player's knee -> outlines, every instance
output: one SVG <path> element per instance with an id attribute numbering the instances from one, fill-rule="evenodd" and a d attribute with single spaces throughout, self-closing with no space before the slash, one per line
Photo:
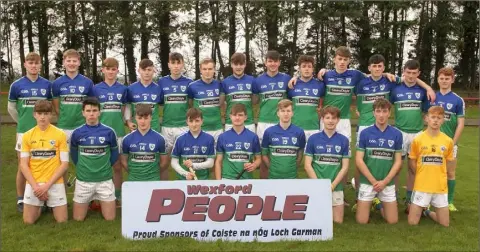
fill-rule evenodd
<path id="1" fill-rule="evenodd" d="M 343 218 L 337 218 L 333 220 L 334 222 L 338 224 L 342 224 L 343 222 Z"/>
<path id="2" fill-rule="evenodd" d="M 75 221 L 83 222 L 85 220 L 85 216 L 82 216 L 74 215 L 73 218 Z"/>
<path id="3" fill-rule="evenodd" d="M 362 216 L 358 216 L 357 214 L 356 218 L 356 222 L 359 224 L 368 224 L 368 217 L 366 218 Z"/>
<path id="4" fill-rule="evenodd" d="M 398 223 L 398 217 L 392 217 L 390 218 L 386 218 L 387 225 L 388 224 L 394 224 Z"/>
<path id="5" fill-rule="evenodd" d="M 420 220 L 416 220 L 409 218 L 408 220 L 408 224 L 411 225 L 418 225 L 419 221 Z"/>
<path id="6" fill-rule="evenodd" d="M 112 215 L 104 215 L 104 219 L 107 221 L 114 221 L 116 219 L 116 215 L 114 214 L 110 214 Z"/>
<path id="7" fill-rule="evenodd" d="M 443 223 L 439 223 L 444 227 L 449 227 L 449 221 Z"/>
<path id="8" fill-rule="evenodd" d="M 35 224 L 36 220 L 30 217 L 24 217 L 23 220 L 24 224 L 28 225 L 32 225 Z"/>
<path id="9" fill-rule="evenodd" d="M 68 216 L 62 216 L 60 217 L 56 217 L 55 219 L 57 223 L 64 223 L 68 221 Z"/>

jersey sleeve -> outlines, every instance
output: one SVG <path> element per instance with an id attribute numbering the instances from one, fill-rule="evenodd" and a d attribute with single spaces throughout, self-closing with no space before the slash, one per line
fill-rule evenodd
<path id="1" fill-rule="evenodd" d="M 126 103 L 133 103 L 133 94 L 131 88 L 131 86 L 127 88 L 126 91 Z"/>
<path id="2" fill-rule="evenodd" d="M 122 95 L 122 99 L 121 100 L 122 104 L 126 104 L 128 100 L 128 88 L 124 88 Z"/>
<path id="3" fill-rule="evenodd" d="M 181 148 L 179 138 L 181 137 L 177 137 L 173 146 L 172 152 L 171 155 L 173 158 L 180 158 L 181 154 L 181 152 L 182 146 Z"/>
<path id="4" fill-rule="evenodd" d="M 110 130 L 109 135 L 110 141 L 110 145 L 111 149 L 118 149 L 118 145 L 116 133 L 112 130 Z"/>
<path id="5" fill-rule="evenodd" d="M 164 155 L 168 154 L 166 152 L 166 143 L 165 138 L 160 135 L 159 134 L 158 144 L 159 148 L 158 146 L 158 151 L 160 155 Z"/>
<path id="6" fill-rule="evenodd" d="M 306 144 L 306 138 L 305 134 L 303 130 L 301 130 L 299 138 L 299 147 L 302 151 L 305 148 Z"/>
<path id="7" fill-rule="evenodd" d="M 192 83 L 190 83 L 187 88 L 187 95 L 189 99 L 194 99 L 194 94 L 192 88 Z"/>
<path id="8" fill-rule="evenodd" d="M 367 144 L 366 136 L 365 131 L 364 129 L 360 134 L 357 148 L 357 151 L 361 151 L 364 152 L 366 148 Z"/>
<path id="9" fill-rule="evenodd" d="M 342 158 L 350 158 L 351 156 L 350 145 L 348 139 L 349 138 L 344 138 L 343 141 L 342 146 L 343 144 L 342 149 Z"/>
<path id="10" fill-rule="evenodd" d="M 314 144 L 312 140 L 312 137 L 310 137 L 306 144 L 304 152 L 304 155 L 311 156 L 315 155 L 314 154 L 314 150 L 315 150 Z"/>
<path id="11" fill-rule="evenodd" d="M 423 95 L 422 102 L 422 110 L 423 112 L 427 112 L 429 108 L 429 103 L 426 91 L 423 88 L 422 90 Z"/>
<path id="12" fill-rule="evenodd" d="M 453 139 L 452 141 L 449 137 L 448 142 L 448 153 L 446 153 L 446 157 L 445 157 L 447 161 L 451 161 L 455 160 L 454 153 L 454 148 Z"/>
<path id="13" fill-rule="evenodd" d="M 292 100 L 293 95 L 294 91 L 294 87 L 293 89 L 288 88 L 287 91 L 287 98 L 291 100 Z"/>
<path id="14" fill-rule="evenodd" d="M 403 137 L 401 133 L 399 132 L 398 131 L 396 136 L 395 143 L 395 152 L 402 152 L 403 148 Z"/>
<path id="15" fill-rule="evenodd" d="M 21 153 L 24 153 L 30 155 L 30 142 L 28 141 L 29 135 L 30 134 L 25 134 L 22 136 L 22 140 Z"/>
<path id="16" fill-rule="evenodd" d="M 365 73 L 362 72 L 358 70 L 354 70 L 354 77 L 355 83 L 353 92 L 356 93 L 359 85 L 361 81 L 365 78 L 369 78 L 367 77 L 366 77 Z"/>
<path id="17" fill-rule="evenodd" d="M 63 131 L 60 135 L 59 140 L 59 151 L 62 152 L 69 152 L 69 147 L 67 143 L 67 137 L 65 133 Z"/>
<path id="18" fill-rule="evenodd" d="M 55 98 L 59 98 L 60 94 L 60 86 L 57 80 L 55 80 L 52 85 L 52 96 L 55 100 Z"/>
<path id="19" fill-rule="evenodd" d="M 217 155 L 219 154 L 223 154 L 225 151 L 223 140 L 223 134 L 221 134 L 218 138 L 216 147 L 216 151 Z"/>
<path id="20" fill-rule="evenodd" d="M 252 145 L 253 143 L 252 150 L 254 155 L 260 155 L 261 153 L 260 143 L 259 140 L 258 136 L 255 135 L 253 141 Z"/>
<path id="21" fill-rule="evenodd" d="M 326 93 L 326 87 L 325 82 L 319 80 L 319 87 L 320 85 L 319 91 L 319 95 L 320 97 L 324 97 Z"/>
<path id="22" fill-rule="evenodd" d="M 465 103 L 463 99 L 459 97 L 459 100 L 456 106 L 456 111 L 457 117 L 465 117 Z"/>
<path id="23" fill-rule="evenodd" d="M 129 148 L 130 142 L 129 144 L 130 138 L 129 136 L 126 137 L 124 137 L 122 141 L 122 154 L 129 154 Z"/>
<path id="24" fill-rule="evenodd" d="M 224 82 L 220 82 L 219 85 L 219 93 L 220 95 L 225 94 L 225 90 L 222 83 Z"/>
<path id="25" fill-rule="evenodd" d="M 88 97 L 95 97 L 94 88 L 94 84 L 92 80 L 88 79 L 87 86 L 88 89 L 87 94 Z"/>
<path id="26" fill-rule="evenodd" d="M 418 148 L 418 137 L 415 137 L 412 141 L 408 154 L 408 157 L 411 159 L 417 159 L 419 155 Z"/>
<path id="27" fill-rule="evenodd" d="M 262 154 L 266 155 L 269 152 L 270 140 L 268 128 L 264 133 L 264 134 L 261 145 L 262 150 Z"/>
<path id="28" fill-rule="evenodd" d="M 47 94 L 46 93 L 47 97 L 47 100 L 52 100 L 53 96 L 52 98 L 52 84 L 53 86 L 52 82 L 48 81 L 48 85 Z"/>
<path id="29" fill-rule="evenodd" d="M 16 102 L 18 98 L 18 94 L 17 89 L 15 84 L 12 84 L 10 87 L 8 98 L 8 100 L 12 102 Z"/>
<path id="30" fill-rule="evenodd" d="M 260 88 L 258 86 L 258 80 L 257 82 L 258 76 L 257 78 L 253 78 L 252 83 L 252 93 L 255 94 L 259 94 L 260 92 Z"/>
<path id="31" fill-rule="evenodd" d="M 215 141 L 213 137 L 211 137 L 208 143 L 207 150 L 207 156 L 210 158 L 214 158 L 215 154 Z"/>

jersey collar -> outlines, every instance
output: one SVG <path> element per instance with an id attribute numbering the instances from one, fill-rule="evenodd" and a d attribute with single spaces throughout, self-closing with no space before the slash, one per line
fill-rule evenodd
<path id="1" fill-rule="evenodd" d="M 328 139 L 330 139 L 336 136 L 337 132 L 335 131 L 333 135 L 330 137 L 325 133 L 325 130 L 322 130 L 321 132 L 322 136 L 323 136 Z"/>
<path id="2" fill-rule="evenodd" d="M 373 126 L 377 129 L 376 130 L 381 132 L 384 133 L 388 130 L 389 130 L 390 126 L 388 123 L 387 126 L 384 131 L 383 131 L 377 127 L 376 123 L 375 122 Z"/>
<path id="3" fill-rule="evenodd" d="M 232 128 L 229 130 L 231 131 L 236 135 L 241 135 L 245 132 L 246 128 L 244 125 L 244 127 L 241 133 L 240 131 L 240 134 L 236 134 L 238 133 L 233 129 L 233 125 Z"/>

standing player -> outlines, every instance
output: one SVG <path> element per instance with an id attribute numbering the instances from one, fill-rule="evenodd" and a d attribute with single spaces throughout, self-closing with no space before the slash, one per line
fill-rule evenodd
<path id="1" fill-rule="evenodd" d="M 100 122 L 105 125 L 112 128 L 115 132 L 117 137 L 117 143 L 121 152 L 122 139 L 125 135 L 124 116 L 127 93 L 127 87 L 117 81 L 117 77 L 119 64 L 117 60 L 113 58 L 106 58 L 102 64 L 102 72 L 104 75 L 104 81 L 97 84 L 93 88 L 95 97 L 99 100 L 101 108 L 100 118 Z M 121 187 L 123 180 L 123 170 L 120 161 L 117 161 L 113 166 L 113 180 L 115 187 L 115 194 L 117 201 L 121 199 Z"/>
<path id="2" fill-rule="evenodd" d="M 401 131 L 403 139 L 403 149 L 402 156 L 403 158 L 408 155 L 408 151 L 413 138 L 422 131 L 424 126 L 423 113 L 428 105 L 426 91 L 416 84 L 416 81 L 420 73 L 420 63 L 416 60 L 408 60 L 405 64 L 403 71 L 404 81 L 401 85 L 396 86 L 391 92 L 390 98 L 395 107 L 395 127 Z M 407 183 L 406 212 L 408 213 L 413 184 L 413 175 L 411 172 L 412 168 L 409 166 L 407 173 Z"/>
<path id="3" fill-rule="evenodd" d="M 447 177 L 448 170 L 454 167 L 446 164 L 454 160 L 454 145 L 453 140 L 444 133 L 439 130 L 444 121 L 444 109 L 439 106 L 432 106 L 428 111 L 426 118 L 427 124 L 427 129 L 414 138 L 412 142 L 409 157 L 410 166 L 415 176 L 414 183 L 414 189 L 407 222 L 411 225 L 418 225 L 423 210 L 424 215 L 429 217 L 443 226 L 449 226 L 449 219 Z M 430 205 L 434 206 L 436 211 L 432 212 L 426 208 Z"/>
<path id="4" fill-rule="evenodd" d="M 89 203 L 93 200 L 99 200 L 103 217 L 107 220 L 115 220 L 116 208 L 112 170 L 112 165 L 118 160 L 117 137 L 113 129 L 99 122 L 100 112 L 100 102 L 95 98 L 86 98 L 82 104 L 82 112 L 86 120 L 85 124 L 77 128 L 73 131 L 70 143 L 70 152 L 72 160 L 76 167 L 76 178 L 74 196 L 73 215 L 73 219 L 77 221 L 83 221 L 87 214 Z"/>
<path id="5" fill-rule="evenodd" d="M 305 147 L 305 134 L 302 129 L 292 124 L 291 120 L 293 116 L 292 103 L 290 100 L 284 99 L 279 102 L 277 106 L 277 115 L 281 121 L 278 124 L 271 127 L 266 130 L 261 144 L 262 148 L 262 159 L 268 170 L 268 179 L 293 179 L 297 178 L 297 168 L 300 164 L 302 159 L 303 151 Z"/>
<path id="6" fill-rule="evenodd" d="M 393 179 L 400 170 L 402 162 L 401 156 L 402 146 L 402 136 L 400 131 L 387 123 L 391 112 L 391 105 L 386 99 L 380 98 L 374 102 L 373 107 L 375 119 L 375 124 L 362 131 L 356 153 L 356 164 L 360 172 L 360 183 L 358 195 L 356 218 L 357 222 L 361 224 L 365 224 L 369 222 L 370 209 L 372 202 L 376 196 L 383 203 L 375 202 L 381 210 L 382 215 L 386 222 L 390 224 L 398 223 L 398 214 L 395 185 Z"/>
<path id="7" fill-rule="evenodd" d="M 261 144 L 263 141 L 264 133 L 266 129 L 277 124 L 279 120 L 276 114 L 278 102 L 283 99 L 287 98 L 287 84 L 291 77 L 287 74 L 279 72 L 280 63 L 280 55 L 276 50 L 271 50 L 266 53 L 265 60 L 266 72 L 257 77 L 255 80 L 252 91 L 255 95 L 252 99 L 253 104 L 260 103 L 258 122 L 256 132 Z M 263 161 L 260 167 L 260 178 L 265 179 L 268 177 L 268 170 Z"/>
<path id="8" fill-rule="evenodd" d="M 184 180 L 192 180 L 196 177 L 202 180 L 209 180 L 209 169 L 214 166 L 214 157 L 215 153 L 214 146 L 214 140 L 213 136 L 202 131 L 201 127 L 203 123 L 203 116 L 202 111 L 198 108 L 190 108 L 186 114 L 186 119 L 189 130 L 176 139 L 172 152 L 171 166 L 177 172 L 177 179 Z"/>
<path id="9" fill-rule="evenodd" d="M 252 172 L 260 166 L 261 160 L 261 155 L 260 144 L 257 135 L 253 132 L 245 127 L 245 122 L 247 119 L 247 109 L 245 105 L 240 103 L 232 106 L 230 112 L 230 119 L 233 125 L 233 127 L 220 135 L 218 141 L 216 148 L 217 154 L 215 162 L 215 177 L 217 180 L 224 179 L 235 179 L 239 178 L 244 179 L 253 179 Z"/>
<path id="10" fill-rule="evenodd" d="M 225 127 L 225 131 L 226 131 L 232 128 L 232 122 L 230 116 L 227 116 L 227 113 L 230 113 L 232 106 L 239 103 L 245 105 L 246 109 L 246 116 L 245 127 L 251 131 L 255 133 L 255 125 L 253 121 L 252 96 L 252 91 L 254 84 L 255 79 L 253 76 L 247 75 L 244 73 L 246 65 L 246 58 L 245 54 L 241 53 L 234 53 L 231 58 L 231 63 L 233 74 L 222 81 L 222 88 L 225 94 L 227 104 L 225 120 L 226 122 Z"/>
<path id="11" fill-rule="evenodd" d="M 153 62 L 148 59 L 142 59 L 139 63 L 139 67 L 138 71 L 140 75 L 140 80 L 128 86 L 127 95 L 127 103 L 125 113 L 126 123 L 131 132 L 137 128 L 135 117 L 132 118 L 132 115 L 135 115 L 135 108 L 137 104 L 149 104 L 153 110 L 152 117 L 151 128 L 160 133 L 159 114 L 159 105 L 163 100 L 163 93 L 159 85 L 153 82 L 153 77 L 156 71 Z"/>
<path id="12" fill-rule="evenodd" d="M 438 82 L 441 90 L 436 93 L 437 99 L 430 105 L 435 105 L 443 107 L 445 111 L 445 120 L 440 129 L 440 130 L 452 139 L 454 144 L 453 154 L 454 160 L 448 163 L 449 167 L 447 171 L 448 199 L 448 206 L 450 211 L 458 211 L 456 207 L 453 204 L 456 180 L 455 182 L 455 173 L 457 162 L 457 156 L 458 146 L 457 144 L 463 131 L 465 123 L 465 104 L 463 99 L 451 90 L 451 87 L 454 82 L 454 72 L 452 68 L 445 67 L 447 68 L 441 68 L 438 73 Z"/>
<path id="13" fill-rule="evenodd" d="M 307 142 L 311 135 L 319 132 L 319 123 L 318 112 L 320 108 L 320 97 L 323 97 L 325 93 L 325 84 L 313 77 L 314 58 L 311 56 L 303 55 L 298 58 L 298 64 L 301 76 L 293 89 L 288 89 L 288 96 L 293 102 L 293 111 L 294 115 L 291 122 L 304 130 Z"/>
<path id="14" fill-rule="evenodd" d="M 167 145 L 166 153 L 170 154 L 176 138 L 188 129 L 185 118 L 185 115 L 188 109 L 188 100 L 187 89 L 188 85 L 193 80 L 182 75 L 182 71 L 184 71 L 184 57 L 179 53 L 170 53 L 169 58 L 168 66 L 170 70 L 171 74 L 159 79 L 158 84 L 162 90 L 163 94 L 163 102 L 164 106 L 161 133 L 165 138 Z"/>
<path id="15" fill-rule="evenodd" d="M 34 224 L 38 219 L 40 215 L 40 208 L 46 203 L 48 207 L 52 207 L 54 217 L 57 222 L 66 222 L 68 218 L 66 192 L 63 183 L 63 175 L 66 171 L 68 167 L 68 149 L 65 132 L 50 124 L 53 110 L 53 106 L 49 101 L 43 100 L 38 100 L 34 106 L 33 116 L 37 122 L 36 126 L 25 133 L 22 138 L 21 161 L 21 170 L 28 182 L 25 188 L 25 205 L 23 215 L 24 224 Z"/>
<path id="16" fill-rule="evenodd" d="M 333 221 L 337 223 L 342 223 L 344 215 L 344 200 L 343 185 L 342 181 L 344 176 L 348 173 L 350 154 L 350 148 L 348 140 L 345 136 L 336 132 L 335 129 L 340 117 L 340 111 L 337 107 L 328 106 L 321 109 L 321 117 L 325 124 L 324 130 L 311 136 L 308 140 L 305 149 L 304 167 L 308 177 L 312 179 L 331 179 L 333 215 Z"/>
<path id="17" fill-rule="evenodd" d="M 168 180 L 168 160 L 166 150 L 166 145 L 165 140 L 161 134 L 150 128 L 150 124 L 152 120 L 152 110 L 149 104 L 137 104 L 135 110 L 135 120 L 137 123 L 137 130 L 134 131 L 126 135 L 122 143 L 122 154 L 120 158 L 122 165 L 128 173 L 127 181 L 159 181 L 161 178 L 161 174 L 167 174 L 163 176 L 163 180 Z"/>
<path id="18" fill-rule="evenodd" d="M 26 180 L 20 169 L 20 152 L 22 148 L 22 135 L 36 125 L 36 120 L 32 117 L 34 108 L 35 102 L 39 100 L 51 100 L 51 84 L 48 80 L 43 78 L 39 75 L 41 68 L 41 60 L 40 55 L 34 52 L 31 52 L 26 55 L 24 65 L 27 75 L 15 81 L 10 87 L 8 99 L 8 111 L 12 118 L 17 123 L 16 132 L 16 143 L 15 150 L 17 151 L 18 167 L 16 178 L 17 208 L 18 212 L 23 212 L 23 203 L 26 181 Z"/>
<path id="19" fill-rule="evenodd" d="M 219 81 L 214 79 L 215 69 L 215 62 L 210 58 L 205 58 L 200 63 L 201 79 L 195 81 L 189 84 L 187 91 L 189 102 L 190 107 L 200 108 L 205 119 L 204 121 L 203 128 L 205 132 L 213 136 L 216 142 L 219 136 L 223 131 L 223 127 L 221 119 L 221 104 L 224 104 L 224 97 L 222 87 Z"/>

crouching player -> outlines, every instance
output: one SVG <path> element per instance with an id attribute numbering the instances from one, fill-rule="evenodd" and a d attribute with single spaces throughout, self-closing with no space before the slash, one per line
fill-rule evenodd
<path id="1" fill-rule="evenodd" d="M 383 217 L 387 223 L 392 224 L 397 223 L 398 219 L 398 214 L 395 185 L 393 179 L 400 169 L 402 161 L 401 157 L 403 140 L 401 132 L 392 126 L 388 125 L 388 120 L 391 110 L 391 105 L 385 98 L 380 98 L 373 103 L 373 111 L 375 119 L 375 124 L 363 130 L 358 138 L 360 138 L 356 153 L 356 164 L 360 172 L 360 183 L 358 195 L 356 218 L 357 222 L 361 224 L 365 224 L 369 222 L 370 207 L 376 196 L 381 202 L 380 204 L 376 199 L 375 206 L 380 210 Z"/>
<path id="2" fill-rule="evenodd" d="M 100 123 L 99 121 L 100 113 L 100 102 L 95 98 L 88 98 L 84 100 L 82 106 L 82 113 L 86 120 L 86 124 L 79 127 L 74 130 L 70 141 L 70 152 L 72 160 L 76 167 L 76 179 L 74 195 L 73 216 L 74 220 L 79 221 L 83 221 L 87 214 L 90 201 L 95 200 L 99 200 L 103 217 L 107 220 L 114 220 L 116 214 L 115 191 L 112 179 L 112 166 L 117 161 L 119 153 L 118 154 L 117 138 L 113 129 Z"/>
<path id="3" fill-rule="evenodd" d="M 431 218 L 435 221 L 444 226 L 449 226 L 449 218 L 447 180 L 447 167 L 453 168 L 450 164 L 447 166 L 446 161 L 450 162 L 454 161 L 454 147 L 453 140 L 439 130 L 444 121 L 444 109 L 439 106 L 434 106 L 429 109 L 426 117 L 427 125 L 427 129 L 413 139 L 409 156 L 413 174 L 415 174 L 414 186 L 408 219 L 409 225 L 417 225 L 422 214 Z M 430 204 L 435 208 L 435 212 L 431 212 L 428 208 Z"/>
<path id="4" fill-rule="evenodd" d="M 35 224 L 41 213 L 41 207 L 46 203 L 48 207 L 52 207 L 54 217 L 57 222 L 66 222 L 68 218 L 67 201 L 65 189 L 63 181 L 63 175 L 66 171 L 68 167 L 68 148 L 66 134 L 60 129 L 50 124 L 53 110 L 53 106 L 50 101 L 40 100 L 35 103 L 33 115 L 37 122 L 36 126 L 25 133 L 22 138 L 22 144 L 20 156 L 20 169 L 27 181 L 25 192 L 23 219 L 25 224 Z"/>
<path id="5" fill-rule="evenodd" d="M 332 183 L 331 187 L 332 191 L 333 221 L 337 223 L 342 223 L 344 214 L 344 196 L 342 179 L 348 172 L 350 153 L 349 141 L 347 137 L 334 131 L 340 119 L 340 110 L 332 106 L 325 106 L 321 112 L 321 118 L 324 123 L 324 130 L 311 136 L 307 141 L 305 151 L 304 168 L 309 178 L 316 179 L 330 179 Z"/>

